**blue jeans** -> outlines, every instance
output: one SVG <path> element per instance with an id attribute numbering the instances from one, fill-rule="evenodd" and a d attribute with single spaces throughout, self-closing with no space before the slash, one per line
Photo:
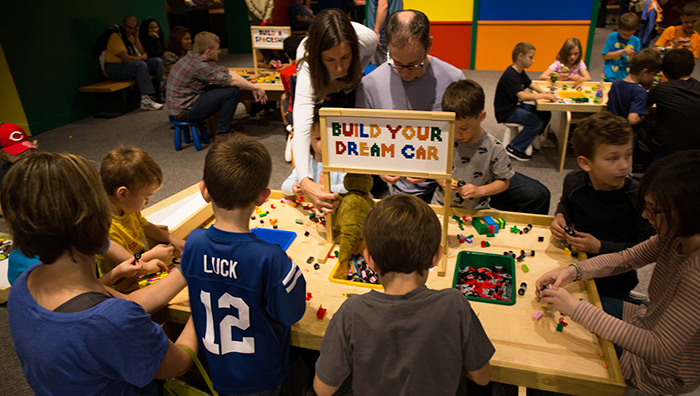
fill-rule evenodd
<path id="1" fill-rule="evenodd" d="M 551 194 L 549 190 L 543 184 L 536 180 L 516 172 L 514 176 L 510 179 L 510 183 L 507 190 L 490 197 L 490 206 L 498 210 L 527 213 L 547 215 L 549 211 Z"/>
<path id="2" fill-rule="evenodd" d="M 266 391 L 257 392 L 243 395 L 230 395 L 233 396 L 276 396 L 280 395 L 281 388 L 281 384 L 280 384 L 275 387 Z"/>
<path id="3" fill-rule="evenodd" d="M 545 127 L 549 122 L 551 118 L 551 112 L 547 111 L 537 111 L 535 106 L 530 104 L 522 104 L 507 118 L 506 123 L 512 123 L 519 124 L 524 126 L 523 130 L 516 135 L 509 144 L 513 148 L 521 152 L 525 152 L 526 148 L 530 145 L 537 135 L 542 133 Z"/>
<path id="4" fill-rule="evenodd" d="M 230 131 L 234 116 L 240 97 L 240 93 L 237 87 L 228 86 L 230 87 L 212 86 L 213 87 L 200 95 L 189 109 L 185 110 L 182 114 L 177 117 L 178 121 L 185 122 L 200 122 L 205 120 L 219 111 L 219 116 L 217 124 L 216 135 L 226 136 Z"/>
<path id="5" fill-rule="evenodd" d="M 162 59 L 158 57 L 149 58 L 145 61 L 135 61 L 127 63 L 105 63 L 105 71 L 109 78 L 120 80 L 127 80 L 136 79 L 141 96 L 155 94 L 154 85 L 160 87 L 162 76 Z M 154 75 L 154 82 L 151 82 L 150 75 Z"/>

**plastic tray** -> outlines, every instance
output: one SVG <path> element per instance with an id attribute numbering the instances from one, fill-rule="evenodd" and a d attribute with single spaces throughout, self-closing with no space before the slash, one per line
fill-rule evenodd
<path id="1" fill-rule="evenodd" d="M 295 232 L 283 230 L 279 230 L 266 228 L 254 228 L 250 231 L 262 240 L 269 243 L 277 244 L 282 247 L 283 250 L 286 250 L 291 244 L 297 235 Z"/>
<path id="2" fill-rule="evenodd" d="M 349 261 L 341 262 L 338 259 L 329 276 L 329 281 L 334 283 L 341 284 L 349 286 L 355 286 L 368 288 L 375 289 L 382 289 L 382 284 L 371 284 L 367 283 L 355 282 L 351 280 L 347 280 L 347 274 L 349 263 Z M 362 253 L 366 247 L 364 240 L 361 240 L 353 251 L 353 255 L 356 254 Z"/>
<path id="3" fill-rule="evenodd" d="M 503 266 L 505 272 L 512 276 L 512 287 L 511 300 L 507 301 L 470 296 L 465 296 L 468 300 L 503 305 L 515 305 L 517 294 L 515 267 L 513 258 L 509 256 L 468 251 L 461 251 L 458 255 L 453 278 L 453 288 L 457 288 L 457 284 L 459 270 L 468 267 L 478 268 L 485 267 L 489 268 L 493 265 Z"/>

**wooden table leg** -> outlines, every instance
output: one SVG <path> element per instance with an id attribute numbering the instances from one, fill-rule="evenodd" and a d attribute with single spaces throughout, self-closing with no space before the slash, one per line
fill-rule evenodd
<path id="1" fill-rule="evenodd" d="M 562 172 L 564 166 L 568 142 L 569 131 L 571 120 L 571 112 L 552 112 L 552 117 L 550 122 L 551 128 L 557 138 L 558 148 L 558 171 Z"/>

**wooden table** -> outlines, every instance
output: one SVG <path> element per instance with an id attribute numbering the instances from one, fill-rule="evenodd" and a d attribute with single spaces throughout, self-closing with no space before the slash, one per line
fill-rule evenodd
<path id="1" fill-rule="evenodd" d="M 622 395 L 625 387 L 613 345 L 567 318 L 568 325 L 561 334 L 555 330 L 560 315 L 556 310 L 539 302 L 534 293 L 535 281 L 545 272 L 566 266 L 575 260 L 564 254 L 562 249 L 550 243 L 551 235 L 548 227 L 552 220 L 551 216 L 521 214 L 509 212 L 454 210 L 456 215 L 490 215 L 503 218 L 508 223 L 505 229 L 492 238 L 481 237 L 469 224 L 461 231 L 454 220 L 450 220 L 447 277 L 438 277 L 436 271 L 430 273 L 426 286 L 435 289 L 451 288 L 457 254 L 461 249 L 500 254 L 507 250 L 535 250 L 535 257 L 528 257 L 522 262 L 531 269 L 525 274 L 517 261 L 515 292 L 522 281 L 529 286 L 524 296 L 518 296 L 516 304 L 512 306 L 470 302 L 497 351 L 491 361 L 493 368 L 493 381 L 538 389 L 581 395 Z M 297 232 L 297 236 L 287 252 L 302 269 L 307 283 L 307 289 L 312 295 L 303 318 L 292 327 L 291 343 L 296 346 L 318 350 L 329 321 L 346 298 L 347 293 L 367 293 L 370 288 L 333 283 L 328 280 L 338 260 L 332 258 L 317 271 L 306 261 L 310 255 L 315 257 L 326 245 L 325 231 L 319 226 L 309 224 L 307 211 L 281 204 L 281 191 L 273 191 L 271 199 L 261 207 L 271 213 L 264 218 L 266 227 L 270 227 L 269 219 L 277 219 L 279 228 Z M 190 314 L 186 289 L 175 298 L 167 309 L 161 312 L 161 319 L 185 323 Z M 211 224 L 212 214 L 210 204 L 202 208 L 173 229 L 175 235 L 184 236 L 197 226 Z M 594 282 L 585 281 L 566 286 L 575 297 L 582 298 L 601 306 Z M 148 215 L 198 191 L 196 185 L 142 212 Z M 457 233 L 474 234 L 474 244 L 457 244 Z M 530 223 L 535 227 L 527 234 L 514 234 L 509 231 L 512 224 L 521 228 Z M 316 312 L 321 305 L 328 311 L 322 321 L 316 318 Z M 541 310 L 545 317 L 533 322 L 532 315 Z M 484 249 L 480 247 L 480 241 L 488 239 L 492 247 Z M 251 222 L 251 227 L 260 226 L 259 218 Z M 304 219 L 304 225 L 297 225 L 295 219 Z M 545 242 L 537 242 L 538 235 L 544 236 Z M 311 233 L 308 237 L 303 236 L 305 229 Z"/>
<path id="2" fill-rule="evenodd" d="M 279 83 L 253 83 L 263 88 L 266 92 L 269 100 L 280 101 L 284 90 L 283 85 L 279 79 Z M 242 76 L 253 79 L 257 78 L 260 74 L 264 74 L 266 72 L 271 72 L 276 77 L 280 77 L 279 71 L 267 69 L 258 69 L 258 75 L 256 75 L 253 68 L 230 68 L 230 70 Z M 252 92 L 247 90 L 240 90 L 241 100 L 254 100 Z"/>
<path id="3" fill-rule="evenodd" d="M 595 97 L 595 91 L 590 88 L 599 86 L 600 82 L 586 82 L 579 84 L 582 88 L 582 92 L 589 98 L 590 103 L 573 103 L 565 101 L 562 97 L 562 93 L 565 94 L 575 92 L 574 81 L 558 81 L 554 84 L 555 89 L 554 93 L 558 100 L 557 102 L 551 102 L 547 100 L 540 100 L 536 101 L 536 106 L 537 110 L 548 111 L 552 111 L 552 117 L 549 125 L 551 129 L 557 137 L 558 147 L 558 169 L 560 173 L 563 170 L 568 142 L 570 126 L 593 113 L 606 110 L 607 96 L 612 83 L 604 82 L 603 85 L 604 90 L 602 100 L 596 105 L 591 98 Z M 546 91 L 549 91 L 552 84 L 550 81 L 539 80 L 534 82 Z M 563 85 L 567 85 L 567 90 L 563 90 Z M 586 94 L 587 90 L 591 92 Z"/>

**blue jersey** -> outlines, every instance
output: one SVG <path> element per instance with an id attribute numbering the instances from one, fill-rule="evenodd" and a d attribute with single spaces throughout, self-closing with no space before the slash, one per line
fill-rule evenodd
<path id="1" fill-rule="evenodd" d="M 264 391 L 279 385 L 288 374 L 291 366 L 289 355 L 290 326 L 302 318 L 306 308 L 306 283 L 301 270 L 278 245 L 265 243 L 252 233 L 233 233 L 220 230 L 213 227 L 206 229 L 198 229 L 190 232 L 183 254 L 180 269 L 188 282 L 191 311 L 201 351 L 206 357 L 215 391 L 225 394 L 242 394 Z"/>
<path id="2" fill-rule="evenodd" d="M 621 55 L 612 59 L 604 60 L 604 72 L 606 81 L 614 81 L 620 79 L 624 79 L 629 73 L 629 55 Z M 604 55 L 610 52 L 613 52 L 624 49 L 633 49 L 638 53 L 641 49 L 641 42 L 639 38 L 633 35 L 627 40 L 621 39 L 619 32 L 612 32 L 607 39 L 602 54 Z"/>

